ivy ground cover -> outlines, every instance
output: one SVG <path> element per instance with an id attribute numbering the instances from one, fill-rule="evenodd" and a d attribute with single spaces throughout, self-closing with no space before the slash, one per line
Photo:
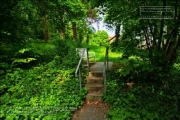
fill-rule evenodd
<path id="1" fill-rule="evenodd" d="M 79 90 L 79 83 L 78 79 L 74 77 L 74 69 L 65 69 L 61 66 L 58 66 L 58 60 L 54 60 L 46 65 L 41 65 L 28 70 L 24 70 L 19 68 L 16 68 L 12 70 L 8 70 L 6 75 L 1 76 L 1 84 L 0 88 L 1 92 L 0 107 L 0 119 L 11 120 L 17 119 L 18 120 L 41 119 L 45 120 L 62 119 L 69 119 L 72 117 L 72 113 L 78 109 L 83 103 L 83 98 L 84 100 L 87 90 L 85 89 Z"/>

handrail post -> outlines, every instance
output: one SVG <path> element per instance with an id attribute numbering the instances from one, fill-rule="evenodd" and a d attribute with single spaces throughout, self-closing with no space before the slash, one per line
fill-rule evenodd
<path id="1" fill-rule="evenodd" d="M 106 78 L 108 71 L 108 51 L 109 47 L 106 47 L 105 57 L 104 64 L 103 74 L 104 78 L 104 92 L 106 95 L 106 82 L 107 78 Z"/>
<path id="2" fill-rule="evenodd" d="M 90 71 L 89 60 L 89 53 L 88 52 L 89 48 L 86 48 L 87 52 L 87 61 L 88 71 Z"/>
<path id="3" fill-rule="evenodd" d="M 104 92 L 106 95 L 106 74 L 105 72 L 104 79 Z"/>
<path id="4" fill-rule="evenodd" d="M 80 67 L 81 67 L 81 63 L 83 58 L 82 57 L 84 55 L 85 49 L 83 51 L 80 57 L 80 59 L 75 72 L 75 75 L 77 77 L 77 73 L 79 78 L 80 90 L 82 89 L 82 84 L 81 84 L 81 81 L 82 81 L 82 75 L 81 75 L 81 70 Z M 78 73 L 79 73 L 79 74 Z"/>
<path id="5" fill-rule="evenodd" d="M 108 75 L 108 71 L 109 67 L 108 69 L 109 64 L 108 60 L 109 62 L 108 58 L 109 60 L 108 54 L 109 56 L 109 52 L 107 51 L 109 51 L 109 47 L 106 47 L 106 61 L 107 67 L 106 65 L 107 70 L 106 68 L 106 72 Z"/>
<path id="6" fill-rule="evenodd" d="M 82 87 L 81 80 L 82 82 L 81 73 L 81 69 L 79 67 L 79 79 L 80 89 L 81 91 Z"/>

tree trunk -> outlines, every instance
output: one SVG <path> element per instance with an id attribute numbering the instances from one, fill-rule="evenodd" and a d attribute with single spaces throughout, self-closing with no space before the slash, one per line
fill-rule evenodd
<path id="1" fill-rule="evenodd" d="M 60 39 L 63 40 L 65 39 L 65 26 L 61 26 L 60 31 Z"/>
<path id="2" fill-rule="evenodd" d="M 149 38 L 148 28 L 147 27 L 144 31 L 144 34 L 147 48 L 148 52 L 149 55 L 148 55 L 152 65 L 154 61 L 153 60 L 153 56 L 152 51 L 150 47 L 152 47 L 149 41 L 150 41 Z"/>
<path id="3" fill-rule="evenodd" d="M 152 36 L 152 40 L 151 45 L 152 45 L 156 46 L 157 45 L 155 35 L 156 37 L 156 25 L 154 23 L 154 25 L 150 23 L 150 20 L 148 20 L 148 23 L 150 28 L 150 32 Z"/>
<path id="4" fill-rule="evenodd" d="M 174 28 L 171 32 L 171 34 L 167 41 L 168 42 L 166 46 L 164 47 L 168 47 L 166 49 L 167 60 L 167 64 L 172 63 L 175 58 L 176 60 L 177 54 L 176 56 L 177 52 L 177 51 L 180 46 L 180 36 L 178 32 L 179 24 L 180 24 L 180 20 L 178 19 L 180 19 L 180 15 L 179 15 L 175 24 L 175 27 Z"/>
<path id="5" fill-rule="evenodd" d="M 82 43 L 83 39 L 83 32 L 81 28 L 79 31 L 79 42 Z"/>
<path id="6" fill-rule="evenodd" d="M 158 49 L 160 49 L 162 44 L 162 46 L 164 46 L 163 35 L 164 21 L 165 12 L 163 10 L 162 15 L 161 23 L 160 30 L 159 38 L 158 45 Z M 163 0 L 163 7 L 166 6 L 166 0 Z"/>
<path id="7" fill-rule="evenodd" d="M 89 32 L 88 25 L 89 27 L 88 21 L 87 19 L 86 23 L 87 21 L 86 26 L 86 43 L 89 44 Z"/>
<path id="8" fill-rule="evenodd" d="M 76 41 L 77 40 L 77 36 L 76 23 L 74 22 L 72 22 L 72 26 L 73 34 L 73 41 Z"/>
<path id="9" fill-rule="evenodd" d="M 58 27 L 59 31 L 60 39 L 63 40 L 64 40 L 66 36 L 65 35 L 66 30 L 65 32 L 66 24 L 65 25 L 64 21 L 60 21 L 58 25 L 59 29 Z M 59 19 L 63 20 L 64 18 L 63 19 L 63 14 L 60 14 L 59 12 Z M 64 10 L 63 8 L 63 10 L 62 13 Z"/>
<path id="10" fill-rule="evenodd" d="M 120 26 L 122 25 L 118 24 L 117 23 L 115 33 L 116 37 L 116 41 L 118 41 L 120 36 Z"/>
<path id="11" fill-rule="evenodd" d="M 180 37 L 178 35 L 178 31 L 177 28 L 173 34 L 173 38 L 172 38 L 168 47 L 166 55 L 167 55 L 167 62 L 168 64 L 172 62 L 175 58 L 174 55 L 175 57 L 177 52 L 179 45 L 180 47 Z"/>
<path id="12" fill-rule="evenodd" d="M 48 27 L 48 23 L 46 19 L 46 17 L 45 15 L 42 19 L 43 21 L 43 31 L 44 41 L 47 42 L 49 41 L 50 37 Z"/>

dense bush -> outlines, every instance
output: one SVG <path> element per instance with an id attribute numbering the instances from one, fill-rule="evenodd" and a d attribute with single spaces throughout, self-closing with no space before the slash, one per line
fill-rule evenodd
<path id="1" fill-rule="evenodd" d="M 108 114 L 110 119 L 112 120 L 121 118 L 122 120 L 131 119 L 156 119 L 161 120 L 180 119 L 179 105 L 180 98 L 178 90 L 180 86 L 179 80 L 180 78 L 179 64 L 175 64 L 173 68 L 172 67 L 170 75 L 165 81 L 167 82 L 163 82 L 164 76 L 160 74 L 158 75 L 160 76 L 147 76 L 147 74 L 152 73 L 153 73 L 154 69 L 152 69 L 147 63 L 146 65 L 141 61 L 133 61 L 132 63 L 132 59 L 128 60 L 130 61 L 126 60 L 123 67 L 118 72 L 116 71 L 112 71 L 109 75 L 107 82 L 107 92 L 105 96 L 104 95 L 104 100 L 109 103 L 112 108 L 109 112 Z M 125 84 L 129 81 L 133 81 L 134 83 L 133 87 L 131 88 L 130 88 Z M 162 80 L 162 81 L 159 85 L 158 80 L 156 77 L 159 77 L 159 81 Z M 128 63 L 129 61 L 131 64 L 130 66 Z M 154 77 L 154 82 L 153 80 Z"/>
<path id="2" fill-rule="evenodd" d="M 42 119 L 46 120 L 53 119 L 69 119 L 72 117 L 72 113 L 78 109 L 83 103 L 87 90 L 85 89 L 79 90 L 79 83 L 78 79 L 74 77 L 75 67 L 78 61 L 75 51 L 76 45 L 74 44 L 70 44 L 64 41 L 56 40 L 49 43 L 39 43 L 39 45 L 33 42 L 30 43 L 22 49 L 16 51 L 14 56 L 16 57 L 11 64 L 18 63 L 18 65 L 12 67 L 6 68 L 0 71 L 0 94 L 1 98 L 0 105 L 1 110 L 0 113 L 0 119 L 4 119 L 9 120 L 18 119 L 22 120 L 27 119 Z M 21 60 L 27 58 L 33 57 L 32 58 L 39 63 L 32 65 L 31 61 L 26 63 L 26 61 Z M 23 67 L 24 64 L 29 64 L 30 67 L 25 66 Z M 6 65 L 5 64 L 0 65 Z"/>
<path id="3" fill-rule="evenodd" d="M 55 60 L 44 66 L 39 66 L 29 70 L 16 69 L 13 71 L 8 71 L 7 75 L 1 78 L 1 108 L 0 119 L 14 119 L 12 118 L 20 119 L 32 119 L 37 118 L 42 119 L 40 118 L 47 119 L 70 119 L 73 111 L 77 110 L 83 103 L 83 99 L 86 93 L 86 89 L 79 90 L 79 84 L 78 79 L 74 78 L 74 69 L 61 69 L 61 66 L 57 67 L 57 61 Z"/>
<path id="4" fill-rule="evenodd" d="M 107 45 L 108 37 L 108 36 L 107 32 L 103 30 L 101 30 L 97 31 L 98 32 L 94 35 L 95 36 L 91 38 L 90 44 L 92 45 L 96 45 L 100 46 Z"/>
<path id="5" fill-rule="evenodd" d="M 55 45 L 52 43 L 46 43 L 42 42 L 39 40 L 34 40 L 32 41 L 27 41 L 21 45 L 22 44 L 15 44 L 11 45 L 9 44 L 5 44 L 1 45 L 2 55 L 2 57 L 0 61 L 1 63 L 0 67 L 3 69 L 7 69 L 8 68 L 10 69 L 14 67 L 27 68 L 29 68 L 33 66 L 34 65 L 41 64 L 44 62 L 49 62 L 53 60 L 55 55 L 56 55 L 55 50 Z M 5 63 L 6 64 L 10 65 L 8 67 L 4 67 Z"/>

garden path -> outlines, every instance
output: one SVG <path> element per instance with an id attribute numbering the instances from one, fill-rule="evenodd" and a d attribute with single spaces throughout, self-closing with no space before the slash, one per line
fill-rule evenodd
<path id="1" fill-rule="evenodd" d="M 104 87 L 105 89 L 103 82 L 104 84 L 103 70 L 104 62 L 98 62 L 94 63 L 91 63 L 90 66 L 90 70 L 89 74 L 86 78 L 86 83 L 85 87 L 88 88 L 88 93 L 86 97 L 86 101 L 85 101 L 83 106 L 78 110 L 74 113 L 72 120 L 103 120 L 107 119 L 108 110 L 110 109 L 107 103 L 103 102 L 101 98 L 102 95 L 104 91 Z M 111 69 L 113 65 L 113 62 L 109 62 L 108 65 L 108 70 L 112 70 Z"/>

